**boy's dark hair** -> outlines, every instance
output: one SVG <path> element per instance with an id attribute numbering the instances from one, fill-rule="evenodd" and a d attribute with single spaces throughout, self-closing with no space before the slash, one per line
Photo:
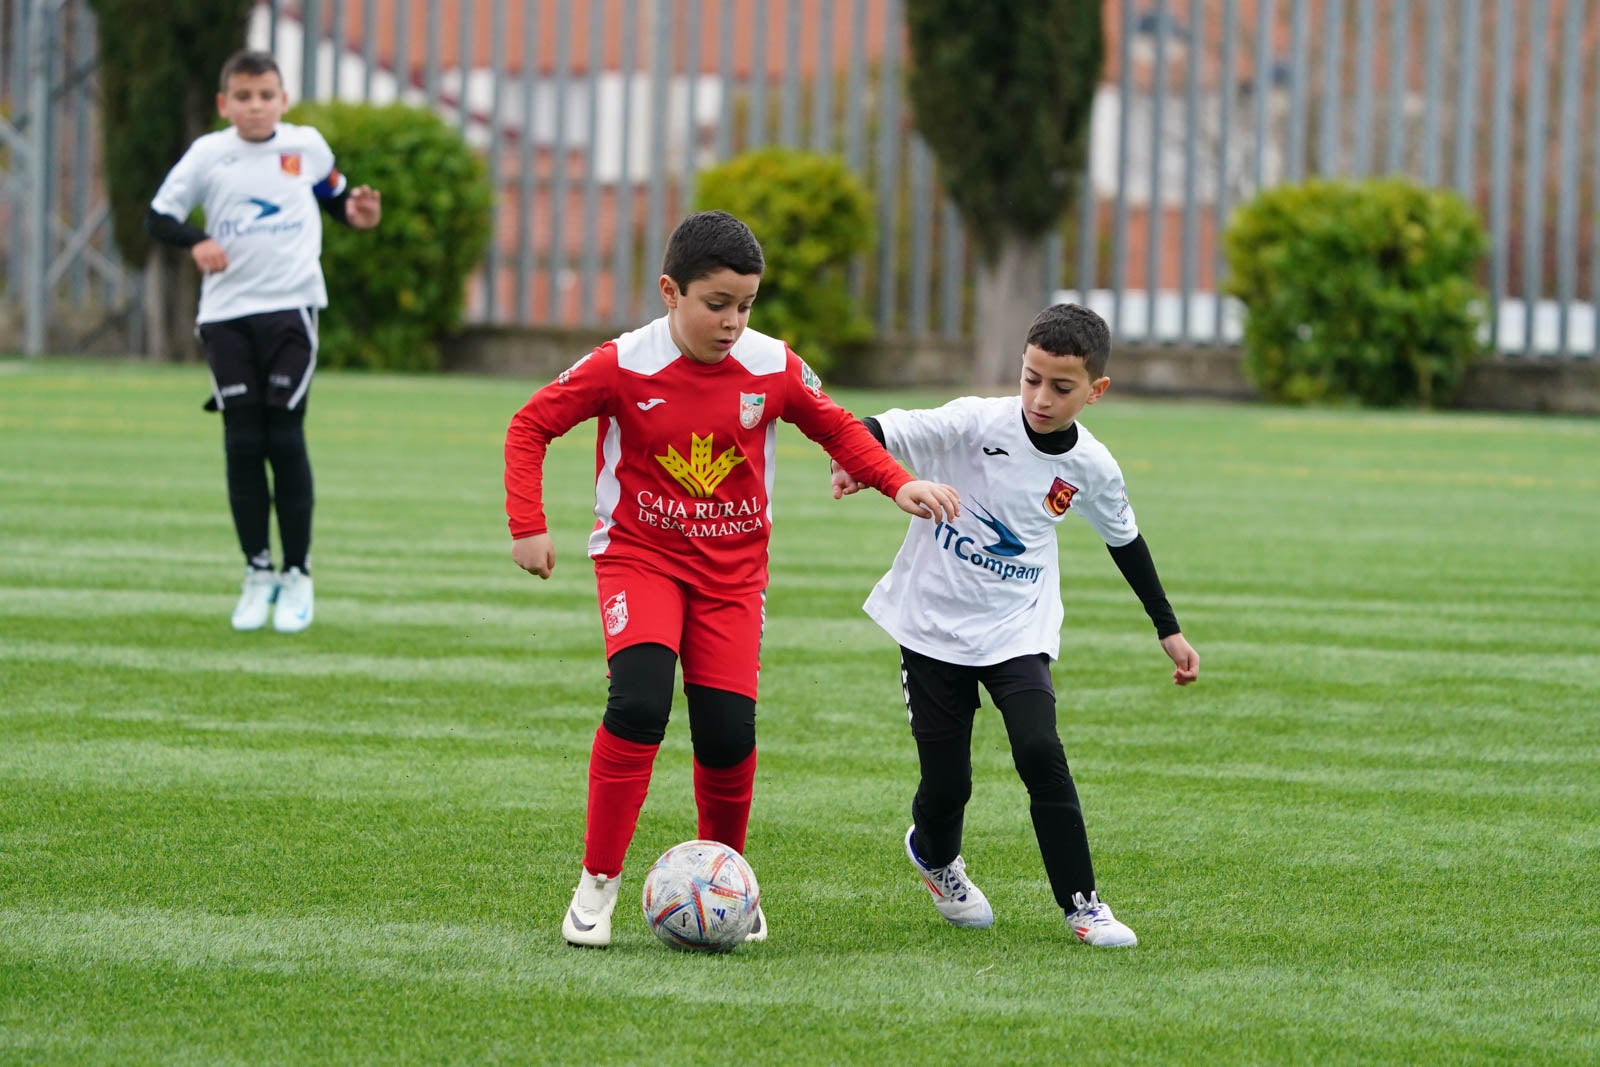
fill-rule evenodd
<path id="1" fill-rule="evenodd" d="M 682 292 L 693 281 L 725 268 L 742 275 L 760 275 L 764 273 L 765 263 L 761 246 L 747 225 L 726 211 L 712 210 L 691 214 L 678 224 L 668 239 L 661 272 L 671 278 Z"/>
<path id="2" fill-rule="evenodd" d="M 1077 304 L 1056 304 L 1041 311 L 1030 326 L 1025 343 L 1055 355 L 1081 357 L 1091 381 L 1103 376 L 1110 356 L 1111 340 L 1108 325 L 1096 312 Z"/>
<path id="3" fill-rule="evenodd" d="M 219 92 L 227 93 L 229 79 L 235 75 L 259 76 L 270 73 L 278 75 L 281 85 L 282 77 L 281 72 L 272 55 L 263 51 L 241 50 L 230 56 L 222 67 L 219 82 Z"/>

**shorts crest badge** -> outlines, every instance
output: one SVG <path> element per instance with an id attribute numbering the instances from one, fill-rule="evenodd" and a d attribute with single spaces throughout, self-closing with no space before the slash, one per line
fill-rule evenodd
<path id="1" fill-rule="evenodd" d="M 603 608 L 604 626 L 608 636 L 615 636 L 625 628 L 629 620 L 629 616 L 625 590 L 619 592 L 604 603 Z"/>
<path id="2" fill-rule="evenodd" d="M 765 393 L 755 394 L 741 393 L 739 400 L 739 420 L 742 427 L 746 429 L 754 429 L 760 424 L 764 411 Z"/>

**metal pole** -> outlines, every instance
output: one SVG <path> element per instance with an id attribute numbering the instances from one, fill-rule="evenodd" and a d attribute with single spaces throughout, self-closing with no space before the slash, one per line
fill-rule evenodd
<path id="1" fill-rule="evenodd" d="M 1123 3 L 1120 32 L 1118 110 L 1118 139 L 1115 201 L 1112 231 L 1112 269 L 1110 282 L 1112 290 L 1112 313 L 1109 325 L 1114 336 L 1122 336 L 1127 330 L 1123 314 L 1123 303 L 1128 256 L 1127 235 L 1129 208 L 1127 191 L 1129 182 L 1130 134 L 1129 112 L 1132 106 L 1132 45 L 1135 23 L 1132 3 Z"/>
<path id="2" fill-rule="evenodd" d="M 1324 96 L 1322 101 L 1321 132 L 1318 167 L 1321 176 L 1330 177 L 1338 175 L 1341 169 L 1340 99 L 1342 95 L 1344 23 L 1344 5 L 1337 3 L 1328 6 L 1325 13 L 1324 68 Z"/>
<path id="3" fill-rule="evenodd" d="M 1231 139 L 1236 87 L 1234 30 L 1237 20 L 1235 0 L 1225 0 L 1223 19 L 1220 89 L 1218 96 L 1220 108 L 1216 186 L 1214 209 L 1212 264 L 1213 315 L 1213 343 L 1223 344 L 1224 300 L 1223 282 L 1227 272 L 1224 241 L 1229 216 L 1232 178 L 1232 150 Z"/>
<path id="4" fill-rule="evenodd" d="M 1289 112 L 1287 176 L 1290 183 L 1299 183 L 1305 176 L 1306 159 L 1308 70 L 1309 7 L 1305 0 L 1294 0 L 1291 10 L 1290 108 Z"/>
<path id="5" fill-rule="evenodd" d="M 301 74 L 300 99 L 310 103 L 316 99 L 319 91 L 318 76 L 319 49 L 322 17 L 320 0 L 302 0 L 301 10 L 302 20 Z"/>
<path id="6" fill-rule="evenodd" d="M 30 125 L 27 245 L 24 276 L 25 288 L 24 353 L 31 357 L 43 355 L 46 341 L 46 303 L 45 278 L 48 267 L 49 183 L 46 165 L 52 115 L 48 78 L 50 47 L 50 21 L 60 0 L 35 0 L 27 26 L 30 45 L 30 70 L 28 112 L 31 120 Z"/>
<path id="7" fill-rule="evenodd" d="M 1373 133 L 1374 56 L 1376 52 L 1376 16 L 1374 0 L 1361 0 L 1357 20 L 1357 54 L 1355 134 L 1356 138 L 1355 157 L 1352 172 L 1358 178 L 1367 177 L 1371 172 Z"/>
<path id="8" fill-rule="evenodd" d="M 1164 210 L 1162 199 L 1162 163 L 1165 144 L 1164 115 L 1164 102 L 1167 90 L 1167 52 L 1170 17 L 1166 0 L 1158 0 L 1154 10 L 1157 21 L 1155 39 L 1155 55 L 1152 82 L 1152 117 L 1149 135 L 1149 189 L 1145 253 L 1146 295 L 1145 340 L 1154 341 L 1158 335 L 1157 306 L 1161 280 L 1162 226 Z"/>
<path id="9" fill-rule="evenodd" d="M 1524 331 L 1523 355 L 1535 356 L 1538 346 L 1536 320 L 1543 292 L 1542 268 L 1546 154 L 1548 150 L 1545 135 L 1548 75 L 1548 0 L 1533 0 L 1529 28 L 1528 54 L 1531 60 L 1524 115 L 1527 132 L 1524 149 L 1523 218 L 1522 222 Z"/>
<path id="10" fill-rule="evenodd" d="M 1582 12 L 1580 4 L 1569 2 L 1564 10 L 1560 39 L 1562 44 L 1562 88 L 1557 142 L 1560 152 L 1557 239 L 1557 282 L 1559 313 L 1556 348 L 1559 355 L 1573 357 L 1570 329 L 1570 311 L 1575 298 L 1579 232 L 1578 199 L 1580 190 L 1579 161 L 1582 145 L 1579 127 L 1583 73 L 1580 63 L 1580 46 L 1582 38 Z"/>

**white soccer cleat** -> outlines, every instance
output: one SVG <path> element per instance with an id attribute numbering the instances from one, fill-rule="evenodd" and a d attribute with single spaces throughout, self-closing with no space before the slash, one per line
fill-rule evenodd
<path id="1" fill-rule="evenodd" d="M 274 630 L 281 633 L 297 633 L 306 629 L 312 623 L 314 603 L 312 578 L 298 568 L 290 568 L 284 572 L 278 587 L 276 605 L 273 615 Z"/>
<path id="2" fill-rule="evenodd" d="M 927 867 L 917 855 L 912 844 L 915 826 L 907 830 L 904 843 L 906 853 L 927 887 L 940 914 L 953 925 L 970 928 L 987 928 L 993 925 L 994 913 L 984 893 L 967 878 L 963 858 L 958 856 L 948 865 L 938 868 Z"/>
<path id="3" fill-rule="evenodd" d="M 1137 937 L 1131 929 L 1114 917 L 1109 906 L 1100 901 L 1096 892 L 1091 892 L 1086 900 L 1082 893 L 1075 893 L 1073 899 L 1075 910 L 1066 911 L 1066 920 L 1076 937 L 1082 942 L 1094 947 L 1131 947 L 1137 945 Z"/>
<path id="4" fill-rule="evenodd" d="M 612 915 L 617 901 L 620 878 L 593 874 L 584 869 L 582 875 L 562 924 L 562 934 L 567 942 L 575 946 L 608 947 L 611 940 Z"/>
<path id="5" fill-rule="evenodd" d="M 768 928 L 760 904 L 756 907 L 754 924 L 744 939 L 747 942 L 763 942 L 767 940 L 768 934 Z"/>
<path id="6" fill-rule="evenodd" d="M 278 591 L 278 580 L 274 572 L 268 569 L 248 568 L 242 584 L 241 595 L 233 611 L 231 620 L 233 629 L 237 631 L 248 631 L 260 629 L 265 625 L 271 608 Z"/>

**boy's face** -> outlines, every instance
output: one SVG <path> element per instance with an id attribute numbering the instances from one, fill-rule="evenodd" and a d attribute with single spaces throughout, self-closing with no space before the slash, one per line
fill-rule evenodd
<path id="1" fill-rule="evenodd" d="M 684 354 L 702 363 L 715 364 L 725 357 L 744 330 L 761 280 L 761 274 L 743 275 L 725 267 L 705 277 L 694 279 L 681 291 L 670 276 L 661 275 L 659 285 L 668 314 L 672 336 Z"/>
<path id="2" fill-rule="evenodd" d="M 273 71 L 263 74 L 234 74 L 229 76 L 225 92 L 217 94 L 217 109 L 219 114 L 233 125 L 243 139 L 251 141 L 263 141 L 271 137 L 288 106 L 279 75 Z"/>
<path id="3" fill-rule="evenodd" d="M 1091 381 L 1083 357 L 1053 354 L 1030 344 L 1025 348 L 1021 378 L 1021 396 L 1027 425 L 1037 433 L 1048 433 L 1064 429 L 1072 424 L 1084 407 L 1097 401 L 1111 382 L 1107 376 Z"/>

